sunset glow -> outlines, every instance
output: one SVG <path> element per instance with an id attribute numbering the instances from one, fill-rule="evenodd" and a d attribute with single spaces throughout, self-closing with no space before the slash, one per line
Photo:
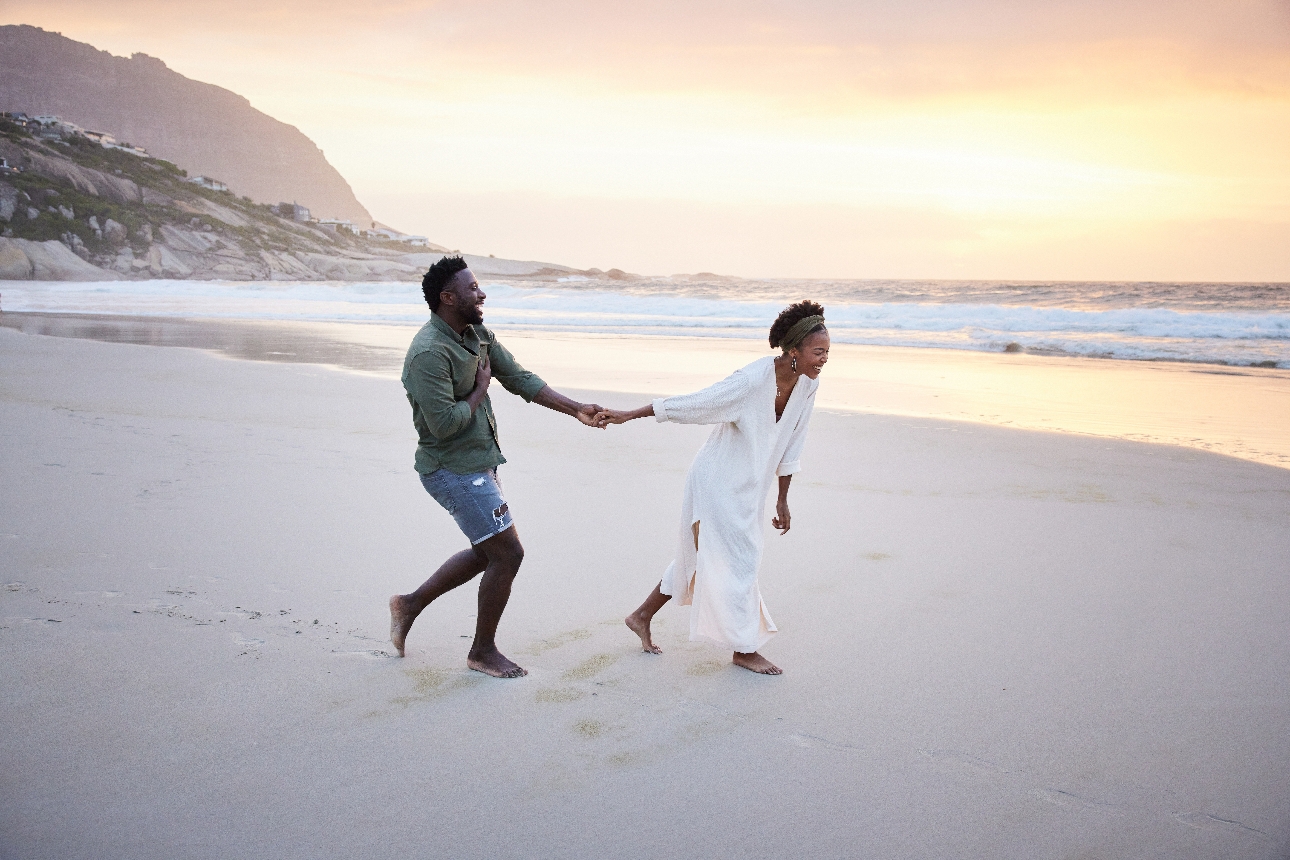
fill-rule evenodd
<path id="1" fill-rule="evenodd" d="M 1290 280 L 1290 13 L 1284 3 L 1101 3 L 1029 5 L 986 0 L 894 10 L 878 4 L 563 4 L 387 2 L 364 7 L 322 3 L 203 4 L 30 2 L 6 3 L 4 22 L 35 24 L 117 54 L 150 53 L 185 75 L 239 92 L 258 108 L 298 127 L 319 144 L 378 220 L 477 253 L 655 273 L 707 270 L 748 276 Z"/>

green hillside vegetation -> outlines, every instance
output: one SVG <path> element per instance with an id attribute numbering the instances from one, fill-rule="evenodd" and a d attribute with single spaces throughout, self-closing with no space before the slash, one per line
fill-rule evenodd
<path id="1" fill-rule="evenodd" d="M 37 139 L 9 118 L 0 118 L 0 155 L 21 172 L 0 175 L 0 185 L 17 189 L 12 215 L 3 227 L 3 237 L 41 242 L 59 240 L 87 262 L 131 276 L 156 276 L 158 271 L 138 265 L 156 244 L 167 242 L 168 259 L 182 259 L 184 269 L 196 271 L 195 277 L 271 278 L 283 265 L 298 278 L 310 275 L 296 268 L 317 266 L 309 254 L 355 261 L 392 259 L 427 250 L 373 235 L 361 236 L 340 226 L 329 229 L 279 216 L 277 207 L 190 182 L 185 170 L 170 162 L 104 146 L 83 136 L 69 135 L 58 141 Z M 407 273 L 370 266 L 362 274 L 380 277 Z M 203 274 L 204 262 L 218 265 L 238 271 Z M 124 228 L 105 229 L 110 220 Z M 339 277 L 323 270 L 316 277 Z M 195 234 L 202 234 L 193 241 L 181 241 Z M 172 229 L 163 240 L 163 227 Z"/>

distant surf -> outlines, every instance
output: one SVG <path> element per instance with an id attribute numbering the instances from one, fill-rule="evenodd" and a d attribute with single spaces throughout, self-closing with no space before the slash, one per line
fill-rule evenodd
<path id="1" fill-rule="evenodd" d="M 487 324 L 502 329 L 613 334 L 763 338 L 770 322 L 785 303 L 808 296 L 826 304 L 832 338 L 845 343 L 924 348 L 944 348 L 1138 360 L 1164 360 L 1290 368 L 1290 284 L 947 281 L 879 281 L 749 280 L 705 275 L 611 281 L 574 276 L 553 279 L 485 279 Z M 240 319 L 420 323 L 427 313 L 418 284 L 393 282 L 211 282 L 157 280 L 96 283 L 4 282 L 0 307 L 7 311 Z"/>

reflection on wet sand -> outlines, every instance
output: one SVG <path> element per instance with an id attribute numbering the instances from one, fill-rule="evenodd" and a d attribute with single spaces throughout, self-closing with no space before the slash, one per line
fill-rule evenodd
<path id="1" fill-rule="evenodd" d="M 823 408 L 1072 433 L 1189 447 L 1290 469 L 1290 434 L 1284 418 L 1290 414 L 1290 370 L 1222 367 L 1211 365 L 834 344 L 817 404 Z M 328 365 L 346 370 L 397 378 L 416 325 L 296 321 L 218 320 L 67 314 L 8 313 L 0 315 L 0 324 L 27 333 L 124 343 L 197 348 L 240 359 Z M 500 330 L 501 335 L 520 361 L 557 388 L 622 395 L 606 405 L 636 405 L 642 397 L 696 390 L 769 353 L 764 342 L 714 337 L 665 337 Z"/>
<path id="2" fill-rule="evenodd" d="M 407 346 L 357 342 L 333 336 L 325 326 L 273 322 L 214 320 L 70 314 L 4 313 L 0 315 L 0 325 L 28 334 L 87 339 L 114 343 L 191 348 L 214 351 L 234 358 L 247 360 L 331 365 L 351 370 L 380 373 L 399 373 Z"/>

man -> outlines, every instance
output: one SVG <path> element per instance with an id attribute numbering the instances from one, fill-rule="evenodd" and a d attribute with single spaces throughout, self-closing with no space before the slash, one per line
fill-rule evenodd
<path id="1" fill-rule="evenodd" d="M 595 427 L 600 406 L 575 402 L 551 389 L 537 375 L 525 370 L 482 324 L 485 295 L 462 257 L 445 257 L 433 265 L 423 278 L 423 294 L 433 314 L 414 338 L 406 357 L 402 378 L 420 440 L 414 463 L 425 489 L 452 515 L 472 546 L 452 556 L 414 593 L 390 597 L 391 639 L 400 656 L 404 656 L 406 635 L 420 612 L 436 598 L 484 573 L 479 586 L 476 634 L 466 662 L 470 668 L 498 678 L 518 678 L 528 673 L 497 650 L 495 634 L 524 553 L 497 477 L 497 467 L 505 461 L 497 441 L 496 422 L 487 390 L 494 377 L 512 394 L 577 418 L 581 423 Z"/>

